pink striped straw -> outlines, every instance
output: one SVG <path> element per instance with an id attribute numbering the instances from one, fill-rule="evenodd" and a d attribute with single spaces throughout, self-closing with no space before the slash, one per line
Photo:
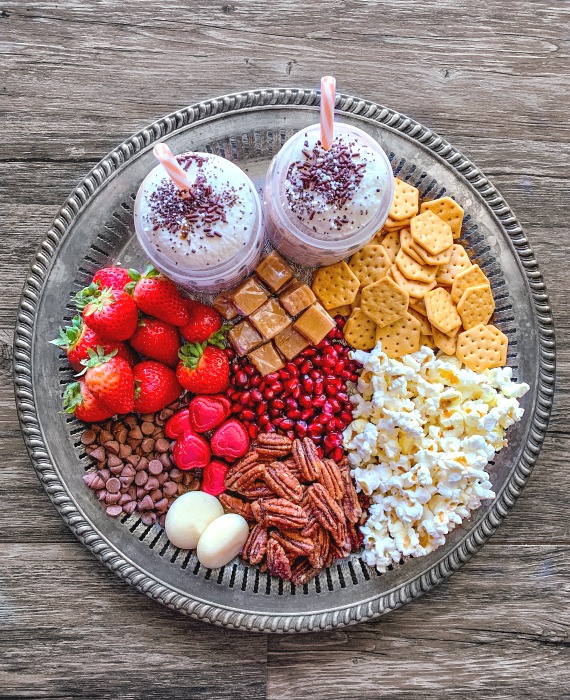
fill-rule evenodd
<path id="1" fill-rule="evenodd" d="M 191 189 L 192 185 L 188 178 L 186 173 L 180 165 L 170 148 L 165 143 L 161 143 L 154 146 L 153 153 L 165 169 L 168 175 L 178 190 L 187 190 Z"/>
<path id="2" fill-rule="evenodd" d="M 331 76 L 326 76 L 321 79 L 321 95 L 320 118 L 321 142 L 324 149 L 329 150 L 332 145 L 334 134 L 334 115 L 336 79 Z"/>

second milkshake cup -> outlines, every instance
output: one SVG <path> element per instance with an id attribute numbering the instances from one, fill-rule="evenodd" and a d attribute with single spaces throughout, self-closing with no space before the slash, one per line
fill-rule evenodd
<path id="1" fill-rule="evenodd" d="M 393 172 L 389 161 L 379 144 L 363 131 L 347 124 L 335 122 L 331 147 L 327 151 L 321 146 L 321 125 L 316 124 L 303 129 L 287 141 L 271 163 L 267 176 L 264 196 L 267 233 L 273 245 L 287 258 L 306 266 L 322 266 L 340 261 L 367 243 L 382 226 L 388 214 L 394 194 Z"/>

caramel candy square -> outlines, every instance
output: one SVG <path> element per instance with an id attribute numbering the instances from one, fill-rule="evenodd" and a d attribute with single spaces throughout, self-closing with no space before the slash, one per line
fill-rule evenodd
<path id="1" fill-rule="evenodd" d="M 280 304 L 278 300 L 274 298 L 270 298 L 265 304 L 250 316 L 251 321 L 265 340 L 269 340 L 274 337 L 291 323 L 291 319 Z"/>
<path id="2" fill-rule="evenodd" d="M 228 334 L 228 337 L 237 354 L 240 355 L 245 355 L 263 342 L 263 339 L 254 327 L 250 324 L 248 320 L 244 320 L 231 328 Z"/>
<path id="3" fill-rule="evenodd" d="M 317 302 L 306 310 L 297 320 L 294 324 L 294 328 L 309 340 L 311 344 L 316 345 L 324 339 L 327 335 L 335 326 L 335 322 L 320 303 Z"/>
<path id="4" fill-rule="evenodd" d="M 240 314 L 230 298 L 230 292 L 222 292 L 213 300 L 212 306 L 227 320 L 231 320 Z"/>
<path id="5" fill-rule="evenodd" d="M 295 279 L 280 293 L 279 298 L 286 311 L 292 316 L 296 316 L 302 311 L 312 305 L 316 300 L 315 295 L 309 286 L 296 279 Z"/>
<path id="6" fill-rule="evenodd" d="M 256 272 L 263 282 L 269 286 L 274 292 L 283 287 L 293 276 L 293 271 L 290 267 L 277 252 L 273 251 L 264 259 L 260 263 L 256 269 Z"/>
<path id="7" fill-rule="evenodd" d="M 284 367 L 284 363 L 271 342 L 269 342 L 253 351 L 247 356 L 253 364 L 263 376 L 279 370 Z"/>
<path id="8" fill-rule="evenodd" d="M 309 341 L 303 336 L 295 330 L 292 326 L 288 326 L 275 337 L 274 340 L 275 344 L 280 352 L 287 360 L 291 360 L 306 348 L 309 346 Z"/>
<path id="9" fill-rule="evenodd" d="M 252 277 L 243 282 L 238 288 L 229 294 L 230 299 L 236 307 L 241 315 L 248 316 L 258 309 L 269 297 L 269 293 L 256 279 Z"/>

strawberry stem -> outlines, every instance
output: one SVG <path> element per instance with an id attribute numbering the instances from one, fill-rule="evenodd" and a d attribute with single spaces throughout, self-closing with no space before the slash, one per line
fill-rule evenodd
<path id="1" fill-rule="evenodd" d="M 180 349 L 178 355 L 183 365 L 184 366 L 191 369 L 196 369 L 201 358 L 206 348 L 208 343 L 204 342 L 205 343 L 185 343 Z"/>

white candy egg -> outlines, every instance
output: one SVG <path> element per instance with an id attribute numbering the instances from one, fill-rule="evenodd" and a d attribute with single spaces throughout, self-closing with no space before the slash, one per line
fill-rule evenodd
<path id="1" fill-rule="evenodd" d="M 202 534 L 212 522 L 224 515 L 223 507 L 216 497 L 201 491 L 196 491 L 183 494 L 176 499 L 168 511 L 165 521 L 165 531 L 172 544 L 183 549 L 195 549 Z"/>
<path id="2" fill-rule="evenodd" d="M 241 515 L 229 513 L 221 516 L 209 524 L 200 537 L 197 548 L 197 558 L 203 566 L 213 569 L 226 565 L 241 551 L 249 535 L 249 527 L 247 522 Z"/>

